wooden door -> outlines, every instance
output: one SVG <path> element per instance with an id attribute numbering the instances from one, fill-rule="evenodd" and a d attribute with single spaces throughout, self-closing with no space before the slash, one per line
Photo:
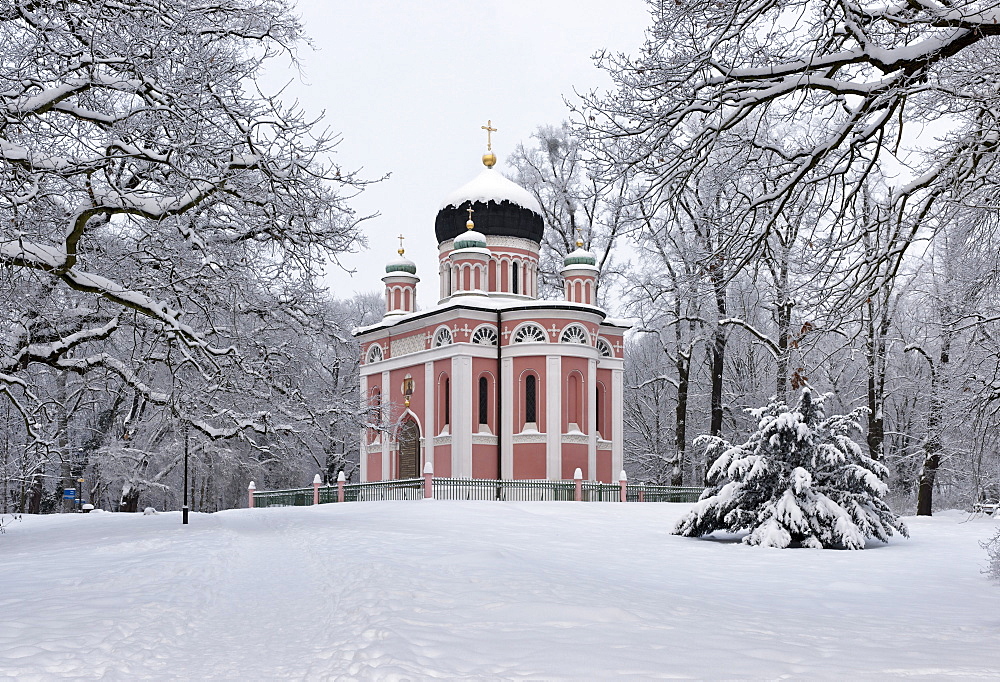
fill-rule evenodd
<path id="1" fill-rule="evenodd" d="M 420 434 L 418 424 L 413 420 L 405 420 L 400 429 L 399 442 L 399 479 L 406 479 L 417 478 L 419 474 L 420 450 Z"/>

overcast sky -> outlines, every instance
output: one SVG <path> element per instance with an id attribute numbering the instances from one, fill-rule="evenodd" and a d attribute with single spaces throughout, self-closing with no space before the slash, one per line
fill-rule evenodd
<path id="1" fill-rule="evenodd" d="M 528 140 L 538 124 L 557 124 L 568 117 L 563 96 L 611 85 L 607 77 L 592 64 L 591 55 L 600 48 L 635 53 L 641 44 L 648 17 L 643 0 L 504 0 L 497 2 L 470 0 L 386 1 L 298 0 L 299 12 L 317 50 L 302 50 L 303 76 L 273 66 L 266 82 L 271 86 L 292 80 L 287 92 L 312 113 L 326 112 L 326 124 L 344 137 L 336 159 L 345 168 L 361 168 L 369 179 L 391 173 L 391 178 L 366 190 L 353 204 L 362 212 L 381 214 L 364 225 L 370 248 L 362 254 L 343 258 L 344 265 L 357 271 L 353 276 L 333 268 L 327 278 L 335 296 L 347 297 L 358 291 L 382 290 L 383 263 L 395 256 L 396 234 L 405 234 L 406 255 L 416 262 L 420 278 L 418 301 L 425 308 L 437 300 L 436 249 L 433 224 L 441 199 L 482 171 L 480 158 L 485 149 L 485 133 L 479 127 L 493 121 L 497 170 L 507 171 L 506 158 L 517 143 Z"/>

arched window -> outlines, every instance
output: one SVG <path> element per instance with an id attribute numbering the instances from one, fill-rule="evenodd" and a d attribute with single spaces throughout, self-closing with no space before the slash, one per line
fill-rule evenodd
<path id="1" fill-rule="evenodd" d="M 383 360 L 384 356 L 382 347 L 378 344 L 374 344 L 369 348 L 366 363 L 367 364 L 378 362 Z"/>
<path id="2" fill-rule="evenodd" d="M 579 428 L 580 420 L 580 384 L 579 377 L 575 374 L 571 374 L 568 379 L 567 394 L 567 411 L 568 423 Z"/>
<path id="3" fill-rule="evenodd" d="M 476 344 L 493 346 L 497 345 L 497 331 L 492 327 L 483 325 L 477 328 L 473 333 L 471 341 Z"/>
<path id="4" fill-rule="evenodd" d="M 377 386 L 371 389 L 368 410 L 368 422 L 369 426 L 368 441 L 370 443 L 376 441 L 379 435 L 379 426 L 382 421 L 382 403 L 381 388 Z"/>
<path id="5" fill-rule="evenodd" d="M 450 425 L 450 379 L 445 377 L 444 386 L 444 423 L 446 426 Z"/>
<path id="6" fill-rule="evenodd" d="M 479 378 L 479 424 L 488 424 L 488 404 L 489 400 L 488 389 L 488 381 L 485 376 Z"/>
<path id="7" fill-rule="evenodd" d="M 516 294 L 519 293 L 519 264 L 515 261 L 512 266 L 512 293 Z"/>
<path id="8" fill-rule="evenodd" d="M 599 382 L 596 386 L 595 396 L 596 408 L 597 428 L 600 438 L 607 440 L 608 433 L 606 429 L 606 421 L 604 412 L 606 400 L 605 391 L 605 386 Z"/>
<path id="9" fill-rule="evenodd" d="M 614 353 L 611 346 L 607 340 L 600 338 L 597 342 L 597 347 L 602 357 L 614 358 Z"/>
<path id="10" fill-rule="evenodd" d="M 540 326 L 532 324 L 526 324 L 516 329 L 513 339 L 513 343 L 535 343 L 547 341 L 547 336 L 544 330 Z"/>
<path id="11" fill-rule="evenodd" d="M 452 342 L 452 338 L 451 331 L 446 327 L 441 327 L 435 334 L 433 345 L 433 347 L 438 347 L 451 344 Z"/>
<path id="12" fill-rule="evenodd" d="M 563 331 L 560 338 L 560 342 L 565 343 L 575 343 L 589 345 L 589 335 L 585 328 L 577 324 L 573 324 L 566 327 Z"/>
<path id="13" fill-rule="evenodd" d="M 536 390 L 537 392 L 536 379 L 535 375 L 527 375 L 525 382 L 525 423 L 535 423 L 537 419 L 536 403 L 537 399 Z"/>

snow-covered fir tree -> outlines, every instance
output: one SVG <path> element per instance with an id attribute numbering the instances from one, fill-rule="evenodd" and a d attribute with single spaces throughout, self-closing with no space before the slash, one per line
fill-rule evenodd
<path id="1" fill-rule="evenodd" d="M 996 580 L 1000 581 L 1000 529 L 994 536 L 987 541 L 982 543 L 983 548 L 986 549 L 988 556 L 988 563 L 984 571 L 985 574 Z"/>
<path id="2" fill-rule="evenodd" d="M 701 536 L 720 529 L 732 532 L 749 531 L 744 543 L 782 548 L 798 542 L 802 547 L 864 549 L 866 537 L 886 541 L 896 531 L 908 537 L 908 530 L 882 499 L 887 491 L 885 467 L 867 456 L 851 435 L 861 431 L 858 419 L 862 411 L 824 418 L 821 398 L 814 397 L 809 389 L 804 389 L 799 404 L 793 409 L 779 400 L 750 413 L 758 420 L 757 429 L 744 444 L 733 446 L 716 436 L 698 439 L 707 446 L 709 456 L 717 456 L 707 475 L 710 485 L 694 508 L 679 521 L 673 533 L 688 536 Z"/>

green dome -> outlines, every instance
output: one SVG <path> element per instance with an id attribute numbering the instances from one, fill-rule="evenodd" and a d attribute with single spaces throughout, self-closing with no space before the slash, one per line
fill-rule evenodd
<path id="1" fill-rule="evenodd" d="M 468 230 L 455 238 L 453 249 L 476 248 L 486 248 L 487 244 L 485 236 L 480 232 L 473 230 Z"/>
<path id="2" fill-rule="evenodd" d="M 416 275 L 416 266 L 414 262 L 408 259 L 402 258 L 389 262 L 385 267 L 385 272 L 387 273 L 404 272 L 412 275 Z"/>
<path id="3" fill-rule="evenodd" d="M 578 248 L 567 255 L 564 259 L 564 266 L 583 265 L 596 266 L 596 258 L 592 253 L 582 248 Z"/>

